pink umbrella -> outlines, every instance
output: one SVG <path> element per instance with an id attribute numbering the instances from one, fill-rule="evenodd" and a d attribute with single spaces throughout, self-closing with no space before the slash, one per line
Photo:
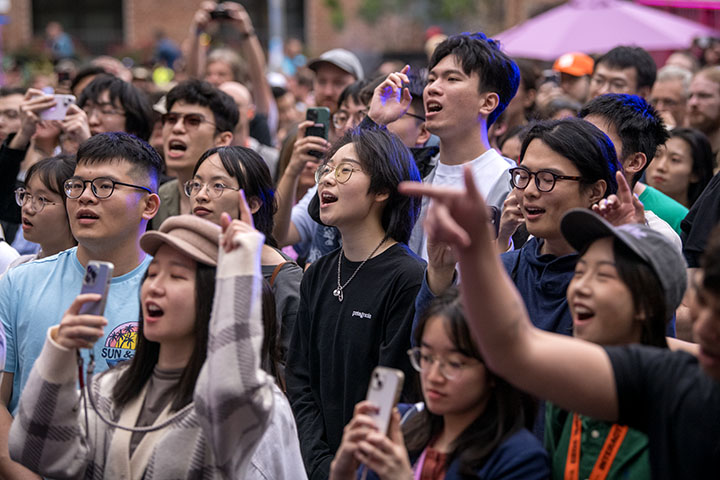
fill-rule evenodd
<path id="1" fill-rule="evenodd" d="M 695 37 L 718 36 L 718 32 L 701 24 L 662 11 L 628 2 L 616 0 L 572 0 L 495 36 L 501 43 L 503 50 L 512 56 L 552 60 L 567 52 L 603 53 L 619 45 L 632 45 L 642 47 L 649 51 L 669 50 L 689 48 Z"/>

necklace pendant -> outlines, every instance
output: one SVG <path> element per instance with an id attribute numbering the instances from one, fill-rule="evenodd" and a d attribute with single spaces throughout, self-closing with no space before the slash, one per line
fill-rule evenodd
<path id="1" fill-rule="evenodd" d="M 338 301 L 341 302 L 343 301 L 343 294 L 342 289 L 338 287 L 333 291 L 333 295 L 338 298 Z"/>

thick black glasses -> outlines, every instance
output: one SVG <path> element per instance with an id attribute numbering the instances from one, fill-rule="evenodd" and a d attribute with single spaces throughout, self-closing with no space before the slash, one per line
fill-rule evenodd
<path id="1" fill-rule="evenodd" d="M 92 180 L 85 180 L 78 178 L 71 178 L 65 181 L 64 186 L 64 192 L 67 197 L 71 199 L 78 199 L 83 193 L 88 183 L 91 185 L 91 191 L 96 198 L 103 199 L 110 197 L 114 191 L 116 185 L 120 185 L 142 190 L 152 194 L 152 191 L 147 187 L 116 181 L 107 177 L 99 177 Z"/>
<path id="2" fill-rule="evenodd" d="M 517 167 L 509 170 L 511 177 L 511 184 L 514 188 L 521 189 L 525 189 L 529 184 L 531 177 L 535 175 L 535 184 L 538 190 L 542 192 L 549 192 L 553 190 L 557 180 L 561 180 L 582 181 L 582 177 L 578 176 L 573 176 L 559 175 L 547 170 L 541 170 L 533 172 L 523 167 Z"/>

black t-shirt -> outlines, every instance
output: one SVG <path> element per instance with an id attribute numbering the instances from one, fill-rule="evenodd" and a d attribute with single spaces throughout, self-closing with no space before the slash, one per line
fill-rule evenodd
<path id="1" fill-rule="evenodd" d="M 635 345 L 626 347 L 606 347 L 613 367 L 618 395 L 619 415 L 618 422 L 644 432 L 648 435 L 653 479 L 701 479 L 720 478 L 720 383 L 711 378 L 702 371 L 695 357 L 683 352 L 670 352 L 664 349 Z"/>
<path id="2" fill-rule="evenodd" d="M 337 286 L 337 269 L 339 249 L 315 261 L 304 275 L 300 289 L 300 303 L 289 349 L 286 370 L 288 393 L 296 419 L 302 453 L 310 479 L 327 478 L 330 462 L 341 441 L 344 426 L 351 419 L 355 404 L 365 398 L 372 370 L 379 364 L 404 370 L 407 388 L 413 385 L 414 374 L 406 352 L 409 348 L 415 298 L 422 282 L 425 263 L 403 244 L 396 244 L 366 263 L 343 291 L 344 300 L 340 303 L 332 292 Z M 341 267 L 341 280 L 344 285 L 361 262 L 350 262 L 343 256 Z M 406 389 L 406 399 L 415 402 L 416 398 Z"/>
<path id="3" fill-rule="evenodd" d="M 692 206 L 685 218 L 681 223 L 681 237 L 683 244 L 683 251 L 688 267 L 695 268 L 700 267 L 700 259 L 704 251 L 710 233 L 720 218 L 720 173 L 714 176 Z"/>

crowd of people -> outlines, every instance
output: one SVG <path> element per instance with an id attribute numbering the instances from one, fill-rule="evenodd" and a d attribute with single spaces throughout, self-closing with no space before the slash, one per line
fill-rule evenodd
<path id="1" fill-rule="evenodd" d="M 194 15 L 182 50 L 174 52 L 165 38 L 164 65 L 175 70 L 172 83 L 136 82 L 108 58 L 93 61 L 53 88 L 12 84 L 0 88 L 0 346 L 0 478 L 60 478 L 415 479 L 650 479 L 711 478 L 720 467 L 720 227 L 720 66 L 702 66 L 690 52 L 675 52 L 661 69 L 643 48 L 620 45 L 597 57 L 569 51 L 541 74 L 534 62 L 509 57 L 498 43 L 481 33 L 432 36 L 426 66 L 383 63 L 372 76 L 352 51 L 335 47 L 307 60 L 298 41 L 288 41 L 283 74 L 269 73 L 250 16 L 240 4 L 204 2 Z M 80 292 L 94 260 L 114 266 L 106 295 Z M 219 24 L 237 35 L 239 48 L 216 47 L 211 38 Z M 378 372 L 392 373 L 397 388 L 382 383 Z M 54 28 L 58 55 L 69 46 Z M 368 392 L 386 387 L 383 405 Z M 102 302 L 104 313 L 87 310 Z"/>

